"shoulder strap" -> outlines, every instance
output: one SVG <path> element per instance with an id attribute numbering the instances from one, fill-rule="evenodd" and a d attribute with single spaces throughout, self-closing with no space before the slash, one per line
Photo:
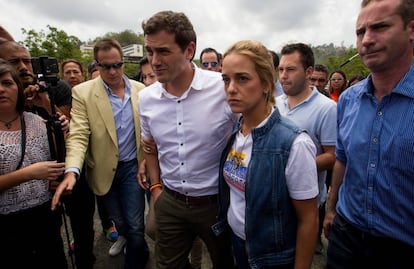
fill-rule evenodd
<path id="1" fill-rule="evenodd" d="M 21 158 L 16 168 L 16 170 L 20 169 L 22 165 L 25 153 L 26 143 L 26 128 L 25 123 L 24 116 L 22 113 L 21 118 Z"/>

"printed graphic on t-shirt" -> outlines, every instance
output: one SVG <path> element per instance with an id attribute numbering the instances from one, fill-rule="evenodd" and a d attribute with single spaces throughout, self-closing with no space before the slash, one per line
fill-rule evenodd
<path id="1" fill-rule="evenodd" d="M 224 178 L 228 184 L 245 193 L 245 187 L 247 171 L 247 166 L 245 162 L 246 158 L 245 152 L 241 152 L 235 151 L 234 146 L 230 151 L 224 164 L 223 172 L 224 174 Z"/>

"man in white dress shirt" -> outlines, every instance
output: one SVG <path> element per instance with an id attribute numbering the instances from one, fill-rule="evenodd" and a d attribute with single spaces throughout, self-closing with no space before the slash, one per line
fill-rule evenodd
<path id="1" fill-rule="evenodd" d="M 233 268 L 233 260 L 228 233 L 216 237 L 213 233 L 211 227 L 217 221 L 218 205 L 218 176 L 220 155 L 230 134 L 235 117 L 227 104 L 221 74 L 202 70 L 192 63 L 196 47 L 196 35 L 191 23 L 184 14 L 170 11 L 161 11 L 142 24 L 148 58 L 157 77 L 158 81 L 143 90 L 139 93 L 141 126 L 143 140 L 154 139 L 157 146 L 157 154 L 146 154 L 147 169 L 152 183 L 140 181 L 140 186 L 150 189 L 155 201 L 155 218 L 157 226 L 156 237 L 156 268 L 162 269 L 173 268 L 191 268 L 187 258 L 195 237 L 199 236 L 205 243 L 209 251 L 214 268 Z"/>

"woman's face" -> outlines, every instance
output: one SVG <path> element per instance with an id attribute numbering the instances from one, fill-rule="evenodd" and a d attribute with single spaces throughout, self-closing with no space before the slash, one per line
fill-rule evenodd
<path id="1" fill-rule="evenodd" d="M 338 90 L 342 89 L 346 82 L 343 76 L 339 73 L 333 73 L 333 75 L 331 77 L 330 82 L 334 90 Z"/>
<path id="2" fill-rule="evenodd" d="M 255 110 L 261 105 L 266 106 L 266 102 L 264 96 L 264 89 L 259 76 L 256 71 L 254 63 L 247 56 L 235 53 L 231 53 L 223 59 L 222 68 L 222 74 L 227 100 L 231 108 L 232 112 L 247 114 Z"/>
<path id="3" fill-rule="evenodd" d="M 152 84 L 157 81 L 157 78 L 155 74 L 152 69 L 151 65 L 148 63 L 149 64 L 144 64 L 142 67 L 142 74 L 143 84 L 146 86 L 148 86 Z"/>
<path id="4" fill-rule="evenodd" d="M 1 110 L 5 109 L 9 109 L 11 108 L 15 109 L 17 103 L 18 93 L 18 87 L 16 83 L 13 79 L 10 73 L 6 73 L 0 76 L 0 106 Z"/>

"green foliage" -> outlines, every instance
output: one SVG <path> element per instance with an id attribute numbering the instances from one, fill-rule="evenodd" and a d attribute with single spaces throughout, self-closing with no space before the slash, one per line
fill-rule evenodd
<path id="1" fill-rule="evenodd" d="M 315 57 L 315 63 L 323 64 L 327 67 L 330 73 L 336 70 L 340 70 L 344 71 L 348 79 L 357 74 L 360 74 L 366 77 L 369 73 L 369 71 L 358 56 L 352 60 L 341 67 L 345 62 L 353 56 L 357 54 L 356 48 L 351 47 L 347 48 L 343 47 L 336 47 L 332 44 L 312 47 Z"/>
<path id="2" fill-rule="evenodd" d="M 125 30 L 123 31 L 118 33 L 110 32 L 104 35 L 104 37 L 108 38 L 112 38 L 117 40 L 121 45 L 123 47 L 132 44 L 144 44 L 144 38 L 142 34 L 139 34 L 139 35 L 135 33 L 131 30 Z"/>
<path id="3" fill-rule="evenodd" d="M 124 70 L 125 75 L 132 79 L 135 74 L 137 73 L 139 65 L 137 64 L 129 63 L 125 63 Z"/>
<path id="4" fill-rule="evenodd" d="M 84 68 L 86 78 L 87 64 L 93 61 L 93 54 L 82 54 L 79 46 L 83 43 L 76 36 L 68 35 L 65 31 L 59 30 L 55 27 L 47 25 L 48 30 L 47 34 L 44 30 L 37 31 L 33 29 L 27 30 L 23 28 L 21 30 L 26 39 L 22 42 L 28 49 L 32 57 L 44 56 L 55 57 L 58 61 L 60 63 L 67 59 L 75 59 L 81 62 Z"/>
<path id="5" fill-rule="evenodd" d="M 39 32 L 32 29 L 28 30 L 21 28 L 22 32 L 26 37 L 24 41 L 24 45 L 28 48 L 30 52 L 32 57 L 36 57 L 44 55 L 50 57 L 54 57 L 60 62 L 68 58 L 72 58 L 80 60 L 83 57 L 79 48 L 81 42 L 76 36 L 70 36 L 65 32 L 47 24 L 48 32 L 47 34 L 43 29 Z"/>

